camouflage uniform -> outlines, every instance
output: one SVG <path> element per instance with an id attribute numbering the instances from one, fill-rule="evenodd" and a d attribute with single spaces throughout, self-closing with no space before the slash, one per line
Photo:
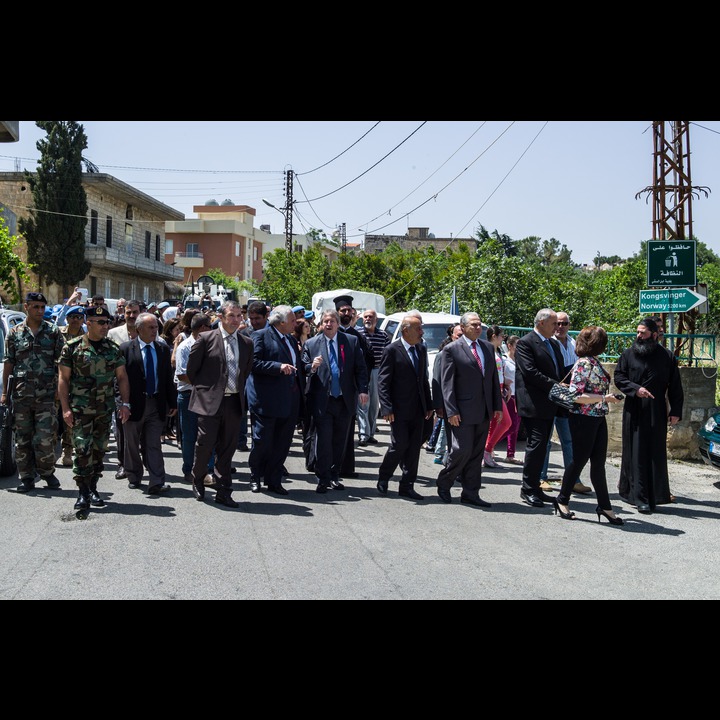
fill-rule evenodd
<path id="1" fill-rule="evenodd" d="M 59 428 L 62 445 L 63 459 L 67 458 L 71 459 L 73 447 L 72 430 L 64 421 L 62 417 L 62 410 L 58 399 L 57 407 Z M 61 332 L 66 343 L 74 337 L 80 337 L 85 331 L 81 329 L 80 335 L 74 336 L 68 335 L 69 325 L 59 326 L 60 333 Z M 70 464 L 70 459 L 67 463 L 63 462 L 63 464 Z"/>
<path id="2" fill-rule="evenodd" d="M 16 441 L 16 458 L 19 479 L 24 483 L 34 483 L 36 473 L 45 479 L 53 475 L 54 471 L 58 424 L 57 420 L 56 397 L 58 372 L 57 363 L 64 345 L 63 337 L 55 324 L 43 320 L 35 336 L 25 322 L 10 329 L 6 339 L 4 361 L 12 364 L 15 383 L 13 392 L 14 422 Z"/>
<path id="3" fill-rule="evenodd" d="M 106 338 L 99 342 L 97 350 L 86 335 L 68 341 L 62 350 L 59 365 L 71 369 L 69 388 L 69 403 L 75 420 L 72 429 L 74 450 L 73 473 L 75 481 L 80 488 L 84 484 L 90 487 L 95 486 L 103 468 L 103 460 L 108 447 L 112 414 L 115 408 L 114 383 L 116 368 L 125 365 L 125 357 L 113 341 Z"/>

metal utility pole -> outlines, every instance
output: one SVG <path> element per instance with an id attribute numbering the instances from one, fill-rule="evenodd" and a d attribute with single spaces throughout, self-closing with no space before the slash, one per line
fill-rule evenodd
<path id="1" fill-rule="evenodd" d="M 287 170 L 286 173 L 285 189 L 286 195 L 286 204 L 284 213 L 285 217 L 285 237 L 286 251 L 291 254 L 293 250 L 292 227 L 293 203 L 293 170 Z"/>
<path id="2" fill-rule="evenodd" d="M 692 230 L 692 199 L 702 193 L 707 197 L 709 193 L 708 188 L 692 185 L 690 166 L 690 154 L 689 121 L 653 121 L 654 164 L 653 175 L 653 184 L 636 195 L 638 197 L 644 193 L 653 198 L 652 240 L 694 240 Z M 694 334 L 698 309 L 678 314 L 677 334 Z M 674 352 L 678 356 L 681 343 L 678 338 Z M 673 334 L 671 313 L 670 333 Z"/>
<path id="3" fill-rule="evenodd" d="M 346 223 L 342 223 L 339 227 L 340 233 L 340 240 L 341 240 L 340 244 L 342 253 L 346 253 L 347 249 Z"/>

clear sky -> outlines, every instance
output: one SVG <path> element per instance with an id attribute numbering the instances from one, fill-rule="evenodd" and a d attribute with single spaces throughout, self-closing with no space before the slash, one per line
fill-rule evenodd
<path id="1" fill-rule="evenodd" d="M 274 233 L 284 233 L 284 215 L 263 203 L 263 197 L 279 208 L 285 208 L 285 171 L 294 170 L 294 233 L 316 228 L 329 234 L 344 222 L 348 243 L 360 242 L 364 233 L 404 235 L 408 227 L 426 227 L 437 237 L 470 237 L 481 226 L 517 240 L 530 236 L 557 240 L 571 249 L 574 262 L 591 263 L 597 254 L 629 257 L 639 250 L 641 241 L 652 238 L 652 197 L 635 195 L 653 183 L 653 148 L 652 121 L 409 121 L 82 121 L 88 139 L 87 158 L 104 171 L 193 218 L 193 207 L 212 199 L 256 207 L 256 225 L 269 224 Z M 720 121 L 692 121 L 690 132 L 690 168 L 693 185 L 708 187 L 711 192 L 692 201 L 693 234 L 720 255 Z M 20 142 L 0 144 L 0 171 L 35 168 L 39 154 L 35 143 L 45 135 L 30 121 L 20 121 Z"/>

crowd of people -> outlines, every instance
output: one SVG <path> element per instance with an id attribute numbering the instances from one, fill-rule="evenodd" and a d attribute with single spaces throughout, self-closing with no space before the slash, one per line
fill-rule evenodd
<path id="1" fill-rule="evenodd" d="M 395 342 L 378 325 L 377 311 L 366 308 L 360 321 L 349 294 L 334 298 L 335 307 L 316 314 L 300 306 L 224 301 L 220 307 L 192 307 L 121 299 L 114 317 L 99 294 L 83 305 L 78 290 L 64 304 L 49 308 L 42 292 L 29 292 L 25 299 L 26 320 L 7 333 L 1 403 L 12 401 L 17 450 L 18 492 L 29 493 L 40 479 L 51 489 L 60 488 L 54 465 L 71 466 L 78 493 L 75 508 L 80 518 L 105 503 L 97 488 L 112 435 L 116 441 L 118 461 L 115 477 L 154 496 L 171 491 L 165 469 L 164 443 L 176 443 L 182 450 L 182 474 L 201 503 L 212 488 L 216 505 L 239 507 L 232 495 L 233 457 L 237 451 L 248 452 L 250 491 L 288 496 L 286 462 L 295 434 L 301 435 L 306 469 L 315 475 L 319 494 L 346 490 L 342 480 L 355 479 L 355 448 L 375 444 L 379 417 L 388 423 L 391 435 L 378 471 L 377 492 L 387 497 L 393 476 L 398 475 L 398 495 L 422 503 L 426 498 L 415 489 L 421 448 L 435 453 L 437 496 L 450 504 L 455 483 L 461 486 L 460 503 L 488 509 L 493 505 L 480 497 L 483 469 L 505 463 L 522 466 L 520 500 L 539 509 L 549 502 L 561 519 L 572 520 L 571 495 L 595 492 L 597 518 L 618 526 L 623 523 L 611 507 L 605 472 L 608 440 L 606 417 L 612 404 L 623 404 L 623 444 L 619 496 L 643 514 L 674 500 L 669 488 L 665 434 L 681 418 L 684 399 L 676 357 L 661 344 L 658 319 L 646 318 L 638 324 L 635 342 L 619 357 L 611 393 L 611 377 L 600 362 L 609 338 L 602 327 L 587 325 L 573 339 L 568 315 L 545 307 L 537 312 L 530 332 L 508 336 L 500 325 L 484 326 L 478 312 L 467 312 L 449 328 L 440 349 L 426 347 L 421 312 L 409 311 L 403 318 Z M 562 444 L 564 469 L 560 483 L 546 476 L 553 430 Z M 548 392 L 560 382 L 575 395 L 569 411 L 553 403 Z M 515 456 L 521 423 L 526 434 L 524 459 Z M 591 488 L 580 483 L 580 474 L 589 463 Z M 507 443 L 504 460 L 494 454 L 500 442 Z M 428 350 L 438 353 L 430 376 Z"/>

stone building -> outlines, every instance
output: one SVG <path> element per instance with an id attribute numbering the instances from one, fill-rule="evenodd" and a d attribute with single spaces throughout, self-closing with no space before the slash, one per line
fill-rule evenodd
<path id="1" fill-rule="evenodd" d="M 363 247 L 364 252 L 375 254 L 382 252 L 392 243 L 396 243 L 404 250 L 422 250 L 430 246 L 434 247 L 436 252 L 441 252 L 451 245 L 455 248 L 462 244 L 467 246 L 471 253 L 475 252 L 477 245 L 476 238 L 436 238 L 434 234 L 429 232 L 429 228 L 419 227 L 410 227 L 405 235 L 365 235 Z"/>
<path id="2" fill-rule="evenodd" d="M 139 299 L 144 301 L 157 300 L 173 294 L 172 288 L 182 282 L 184 270 L 166 262 L 165 222 L 183 220 L 185 215 L 110 175 L 99 173 L 83 173 L 82 182 L 87 196 L 88 220 L 85 232 L 86 258 L 93 266 L 85 278 L 78 279 L 77 285 L 88 289 L 90 295 L 101 294 L 109 298 Z M 33 202 L 32 193 L 22 172 L 0 172 L 0 203 L 19 219 L 28 216 Z M 73 289 L 52 284 L 42 289 L 51 304 L 62 302 Z M 38 288 L 38 277 L 31 273 L 30 287 L 21 289 L 21 297 L 28 289 Z M 22 242 L 18 253 L 27 262 L 27 246 Z"/>

